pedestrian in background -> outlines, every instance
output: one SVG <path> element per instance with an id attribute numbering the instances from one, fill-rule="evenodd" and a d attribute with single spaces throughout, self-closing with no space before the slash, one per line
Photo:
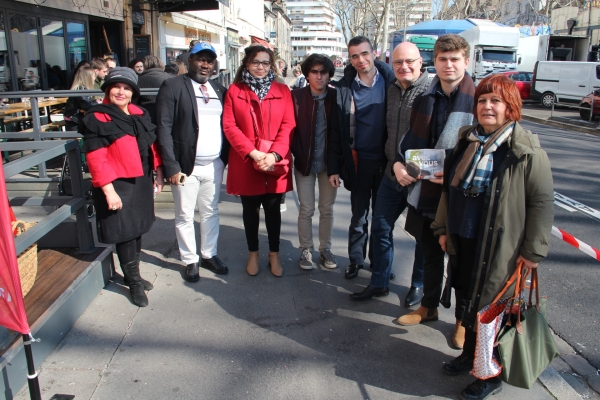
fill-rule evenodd
<path id="1" fill-rule="evenodd" d="M 292 90 L 306 87 L 307 84 L 306 77 L 303 75 L 302 70 L 300 65 L 298 65 L 293 68 L 293 74 L 295 78 L 290 85 L 290 87 Z"/>
<path id="2" fill-rule="evenodd" d="M 459 35 L 450 34 L 439 37 L 434 46 L 434 62 L 437 73 L 426 92 L 413 103 L 410 128 L 401 143 L 394 167 L 395 177 L 401 185 L 409 187 L 408 207 L 405 228 L 421 245 L 425 259 L 423 297 L 418 309 L 397 319 L 399 325 L 408 326 L 437 320 L 444 273 L 444 254 L 431 228 L 442 192 L 443 174 L 437 173 L 435 179 L 423 179 L 412 177 L 408 172 L 405 165 L 405 154 L 407 150 L 430 149 L 451 149 L 456 145 L 460 127 L 472 124 L 475 87 L 471 78 L 466 72 L 469 61 L 470 44 Z M 457 303 L 455 312 L 456 320 L 452 341 L 454 347 L 459 349 L 463 347 L 465 330 L 460 321 L 465 305 Z"/>
<path id="3" fill-rule="evenodd" d="M 399 145 L 409 127 L 409 121 L 413 103 L 417 97 L 425 91 L 429 84 L 427 71 L 421 72 L 422 62 L 419 50 L 413 43 L 405 42 L 400 44 L 394 49 L 392 54 L 393 66 L 396 82 L 388 88 L 386 120 L 388 137 L 385 146 L 385 151 L 387 162 L 384 175 L 377 193 L 377 201 L 373 210 L 372 225 L 372 237 L 373 249 L 372 272 L 370 283 L 363 291 L 352 294 L 351 298 L 358 301 L 367 300 L 383 292 L 389 291 L 389 287 L 394 257 L 393 231 L 397 220 L 407 206 L 407 188 L 399 184 L 394 175 L 392 168 Z M 423 290 L 423 256 L 420 244 L 416 244 L 414 254 L 413 269 L 410 288 L 405 300 L 405 307 L 413 306 L 421 301 Z"/>
<path id="4" fill-rule="evenodd" d="M 536 268 L 548 252 L 553 219 L 554 199 L 552 175 L 548 156 L 541 147 L 538 136 L 520 126 L 522 101 L 516 84 L 506 76 L 498 74 L 485 78 L 479 83 L 475 92 L 476 104 L 474 108 L 478 124 L 461 128 L 458 142 L 445 163 L 443 190 L 435 221 L 432 225 L 442 250 L 451 256 L 452 282 L 458 303 L 463 314 L 459 317 L 466 332 L 462 354 L 442 367 L 447 375 L 456 375 L 470 371 L 475 357 L 476 337 L 476 315 L 483 308 L 492 302 L 522 261 L 524 268 Z M 460 393 L 461 399 L 483 399 L 502 390 L 502 382 L 499 376 L 485 380 L 477 379 Z"/>
<path id="5" fill-rule="evenodd" d="M 144 56 L 143 65 L 143 72 L 139 75 L 138 86 L 141 88 L 160 88 L 164 80 L 174 77 L 164 71 L 164 65 L 158 57 L 152 55 Z M 156 120 L 155 104 L 156 100 L 156 95 L 141 95 L 136 103 L 145 108 L 149 113 L 152 119 L 154 124 Z"/>
<path id="6" fill-rule="evenodd" d="M 309 270 L 313 268 L 312 253 L 314 249 L 312 216 L 314 216 L 316 192 L 314 185 L 318 185 L 319 230 L 319 261 L 325 268 L 337 268 L 337 260 L 331 252 L 331 241 L 334 217 L 333 210 L 337 192 L 337 186 L 329 181 L 327 170 L 327 148 L 332 136 L 332 131 L 337 125 L 336 100 L 336 89 L 327 87 L 335 72 L 333 64 L 329 58 L 320 54 L 311 54 L 302 64 L 303 74 L 308 77 L 309 86 L 292 92 L 296 122 L 291 148 L 294 159 L 294 172 L 299 203 L 298 228 L 299 244 L 301 253 L 299 263 L 300 269 Z"/>
<path id="7" fill-rule="evenodd" d="M 166 65 L 165 68 L 164 72 L 168 73 L 169 74 L 173 77 L 174 76 L 178 76 L 179 74 L 179 68 L 177 64 L 175 63 L 170 63 Z"/>
<path id="8" fill-rule="evenodd" d="M 351 191 L 351 207 L 352 215 L 348 231 L 348 254 L 350 263 L 345 272 L 345 278 L 351 279 L 357 276 L 368 254 L 372 264 L 373 259 L 369 236 L 368 223 L 369 208 L 375 208 L 378 190 L 386 163 L 384 148 L 387 139 L 386 118 L 386 98 L 388 89 L 396 80 L 392 70 L 385 64 L 375 59 L 375 53 L 368 38 L 360 35 L 351 39 L 347 45 L 352 64 L 344 69 L 344 77 L 333 84 L 339 87 L 348 88 L 351 92 L 353 105 L 348 118 L 344 118 L 345 128 L 338 130 L 339 136 L 333 139 L 329 150 L 332 160 L 337 160 L 337 164 L 327 171 L 333 176 L 333 180 L 338 186 L 340 178 L 344 181 L 345 187 Z M 379 295 L 389 294 L 389 291 L 382 290 Z"/>
<path id="9" fill-rule="evenodd" d="M 198 265 L 217 274 L 227 274 L 229 268 L 218 258 L 219 216 L 218 206 L 223 173 L 228 157 L 229 145 L 223 133 L 222 126 L 223 103 L 226 90 L 222 85 L 210 79 L 217 56 L 215 50 L 209 43 L 199 42 L 190 51 L 188 74 L 164 80 L 157 96 L 156 107 L 157 134 L 164 165 L 164 172 L 171 186 L 175 209 L 175 227 L 181 261 L 187 266 L 183 277 L 190 282 L 196 282 L 200 279 Z M 197 250 L 194 225 L 194 215 L 197 204 L 200 216 L 200 257 Z"/>
<path id="10" fill-rule="evenodd" d="M 64 111 L 65 129 L 68 131 L 75 131 L 85 115 L 85 114 L 93 105 L 97 104 L 92 98 L 91 96 L 70 96 L 67 100 Z M 78 69 L 71 87 L 70 90 L 93 90 L 94 87 L 95 75 L 94 69 L 88 66 L 83 66 Z"/>
<path id="11" fill-rule="evenodd" d="M 92 178 L 94 202 L 98 227 L 98 239 L 104 243 L 115 244 L 117 254 L 124 277 L 124 284 L 129 287 L 133 303 L 141 308 L 149 305 L 145 291 L 154 288 L 151 283 L 141 278 L 139 267 L 141 252 L 141 236 L 150 230 L 155 219 L 153 193 L 160 193 L 164 184 L 160 157 L 155 146 L 155 126 L 151 121 L 147 111 L 130 102 L 140 94 L 137 84 L 137 75 L 130 68 L 118 67 L 111 70 L 101 88 L 105 93 L 104 103 L 94 106 L 93 111 L 86 114 L 79 128 L 84 137 L 83 149 Z M 156 179 L 153 178 L 152 170 L 156 170 Z"/>
<path id="12" fill-rule="evenodd" d="M 270 175 L 264 172 L 273 171 L 276 162 L 285 159 L 291 164 L 290 144 L 295 123 L 293 104 L 290 92 L 286 85 L 275 82 L 276 77 L 273 52 L 264 46 L 256 45 L 246 48 L 244 57 L 226 97 L 223 122 L 225 133 L 232 147 L 227 179 L 227 193 L 241 196 L 243 212 L 243 221 L 249 253 L 247 273 L 252 276 L 259 274 L 259 244 L 258 235 L 260 206 L 263 205 L 269 244 L 269 265 L 272 275 L 280 277 L 284 273 L 279 256 L 281 222 L 280 205 L 282 194 L 292 190 L 291 168 L 281 176 Z M 259 138 L 272 141 L 271 148 L 266 152 L 258 151 Z M 255 169 L 254 164 L 261 170 Z"/>
<path id="13" fill-rule="evenodd" d="M 136 58 L 130 62 L 128 66 L 133 70 L 139 75 L 144 71 L 144 67 L 143 60 Z"/>

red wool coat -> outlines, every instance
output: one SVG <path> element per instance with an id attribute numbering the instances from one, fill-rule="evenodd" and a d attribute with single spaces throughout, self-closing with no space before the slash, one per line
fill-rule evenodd
<path id="1" fill-rule="evenodd" d="M 138 147 L 136 138 L 130 135 L 125 135 L 106 147 L 94 150 L 86 154 L 86 158 L 92 179 L 92 183 L 94 187 L 102 187 L 112 182 L 118 178 L 130 178 L 139 177 L 143 175 L 142 163 Z M 150 157 L 152 157 L 155 168 L 162 165 L 162 161 L 155 142 L 151 147 Z M 131 115 L 143 115 L 143 110 L 133 104 L 129 104 L 128 109 Z M 94 113 L 94 115 L 99 121 L 104 122 L 112 121 L 110 116 L 104 113 Z"/>
<path id="2" fill-rule="evenodd" d="M 257 95 L 244 83 L 236 83 L 230 86 L 226 94 L 223 113 L 223 126 L 224 132 L 231 145 L 226 186 L 227 193 L 235 195 L 253 196 L 271 193 L 283 193 L 293 190 L 291 167 L 288 174 L 278 177 L 265 174 L 254 169 L 253 165 L 254 161 L 248 154 L 256 148 L 257 138 L 250 110 L 252 106 L 258 119 L 259 129 L 262 123 L 264 134 L 263 138 L 274 142 L 270 150 L 289 160 L 290 168 L 292 164 L 290 148 L 295 121 L 291 92 L 286 85 L 274 81 L 263 101 L 259 102 Z"/>

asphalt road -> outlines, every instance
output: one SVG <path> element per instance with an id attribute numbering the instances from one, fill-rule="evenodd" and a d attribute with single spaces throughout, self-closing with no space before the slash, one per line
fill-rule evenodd
<path id="1" fill-rule="evenodd" d="M 552 235 L 551 249 L 548 257 L 539 265 L 541 294 L 548 297 L 547 310 L 549 323 L 556 333 L 566 341 L 597 368 L 600 368 L 600 312 L 597 307 L 600 299 L 600 262 L 594 259 Z M 588 210 L 573 206 L 572 202 L 565 208 L 565 201 L 555 201 L 555 214 L 554 225 L 567 232 L 596 249 L 600 249 L 600 198 L 598 194 L 600 187 L 600 164 L 597 159 L 600 152 L 600 138 L 592 135 L 564 130 L 523 121 L 523 126 L 539 135 L 542 146 L 548 154 L 552 165 L 554 192 L 588 206 Z"/>

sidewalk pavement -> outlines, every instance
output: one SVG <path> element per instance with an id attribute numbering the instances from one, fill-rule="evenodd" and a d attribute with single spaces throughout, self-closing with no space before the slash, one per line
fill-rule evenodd
<path id="1" fill-rule="evenodd" d="M 261 226 L 260 274 L 253 278 L 245 273 L 247 253 L 239 198 L 227 195 L 223 184 L 220 204 L 221 226 L 218 255 L 230 267 L 229 275 L 216 275 L 202 268 L 200 282 L 191 284 L 183 280 L 184 267 L 178 257 L 172 210 L 158 210 L 153 229 L 143 237 L 142 275 L 154 283 L 154 289 L 148 293 L 150 304 L 144 309 L 133 305 L 119 275 L 104 288 L 55 350 L 39 368 L 44 400 L 57 393 L 76 395 L 76 399 L 271 399 L 278 398 L 361 399 L 458 398 L 458 393 L 475 378 L 468 375 L 449 377 L 440 372 L 443 364 L 461 353 L 449 347 L 455 322 L 453 311 L 440 308 L 440 321 L 412 327 L 402 327 L 393 323 L 397 317 L 409 311 L 398 304 L 406 295 L 410 281 L 414 241 L 398 224 L 395 230 L 395 254 L 394 271 L 397 277 L 390 287 L 390 295 L 365 302 L 351 302 L 347 296 L 369 284 L 368 266 L 353 280 L 344 280 L 344 270 L 348 263 L 346 241 L 350 207 L 348 192 L 340 187 L 335 208 L 333 252 L 338 257 L 339 267 L 331 271 L 319 266 L 309 272 L 298 268 L 297 212 L 298 204 L 295 191 L 287 195 L 288 210 L 282 214 L 281 257 L 285 270 L 283 278 L 272 277 L 267 267 L 267 240 L 263 222 Z M 494 399 L 577 399 L 582 398 L 550 367 L 544 375 L 544 385 L 537 381 L 529 391 L 506 385 Z M 574 354 L 572 349 L 559 340 L 563 354 Z M 22 400 L 29 398 L 25 387 L 15 398 Z M 567 376 L 572 373 L 566 365 Z"/>
<path id="2" fill-rule="evenodd" d="M 593 135 L 600 136 L 600 129 L 598 129 L 598 121 L 594 120 L 590 123 L 581 119 L 578 108 L 570 108 L 563 106 L 556 106 L 553 112 L 549 109 L 543 107 L 537 102 L 526 101 L 523 105 L 522 112 L 522 119 L 528 121 L 573 131 L 588 133 Z"/>

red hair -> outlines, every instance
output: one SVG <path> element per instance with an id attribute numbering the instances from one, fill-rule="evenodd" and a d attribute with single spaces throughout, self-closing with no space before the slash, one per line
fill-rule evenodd
<path id="1" fill-rule="evenodd" d="M 509 121 L 520 121 L 521 119 L 522 100 L 518 89 L 515 83 L 505 75 L 501 74 L 492 74 L 479 82 L 474 95 L 475 103 L 473 112 L 476 117 L 477 115 L 477 105 L 479 97 L 489 93 L 493 93 L 499 96 L 506 105 L 506 116 Z"/>

